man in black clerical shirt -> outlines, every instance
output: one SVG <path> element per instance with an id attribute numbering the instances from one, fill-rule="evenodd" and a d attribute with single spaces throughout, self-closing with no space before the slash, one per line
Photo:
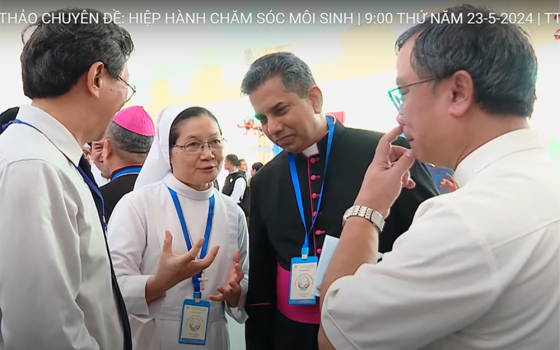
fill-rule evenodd
<path id="1" fill-rule="evenodd" d="M 258 172 L 251 181 L 250 260 L 249 285 L 246 308 L 249 318 L 246 324 L 246 342 L 248 350 L 283 350 L 287 349 L 316 350 L 320 318 L 319 303 L 311 299 L 305 301 L 308 305 L 292 305 L 295 297 L 290 292 L 292 258 L 302 258 L 307 248 L 310 261 L 320 258 L 325 235 L 340 237 L 343 213 L 353 205 L 365 173 L 373 158 L 381 133 L 364 130 L 346 128 L 333 117 L 324 115 L 322 109 L 323 97 L 307 64 L 291 53 L 274 53 L 260 58 L 252 64 L 242 83 L 242 92 L 248 95 L 266 136 L 284 150 Z M 409 172 L 417 187 L 411 190 L 404 189 L 392 208 L 379 242 L 379 251 L 383 253 L 391 250 L 394 242 L 410 226 L 417 207 L 425 200 L 438 194 L 433 181 L 424 165 L 416 163 Z M 395 143 L 408 147 L 407 141 L 401 138 Z"/>
<path id="2" fill-rule="evenodd" d="M 107 168 L 111 175 L 111 181 L 100 188 L 105 201 L 106 220 L 109 220 L 113 210 L 122 197 L 133 190 L 137 178 L 142 166 L 145 161 L 153 141 L 155 134 L 155 128 L 153 120 L 143 107 L 139 106 L 133 106 L 123 110 L 118 113 L 110 124 L 108 128 L 104 142 L 102 156 L 103 166 Z"/>

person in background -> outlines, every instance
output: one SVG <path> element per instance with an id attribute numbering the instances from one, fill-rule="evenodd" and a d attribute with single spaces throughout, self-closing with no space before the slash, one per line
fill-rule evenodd
<path id="1" fill-rule="evenodd" d="M 15 120 L 19 111 L 19 107 L 13 107 L 6 110 L 0 114 L 0 135 L 7 128 L 9 124 Z"/>
<path id="2" fill-rule="evenodd" d="M 110 124 L 105 136 L 103 150 L 101 159 L 104 167 L 109 170 L 111 178 L 109 183 L 101 187 L 100 190 L 105 200 L 105 207 L 107 219 L 109 221 L 112 213 L 119 200 L 127 193 L 132 191 L 138 175 L 140 172 L 152 144 L 155 134 L 155 128 L 152 117 L 140 106 L 132 106 L 121 111 L 116 115 Z"/>
<path id="3" fill-rule="evenodd" d="M 250 186 L 250 183 L 252 179 L 256 174 L 263 166 L 263 163 L 259 162 L 255 162 L 257 163 L 253 163 L 251 170 L 251 176 L 248 180 L 248 186 Z"/>
<path id="4" fill-rule="evenodd" d="M 320 349 L 408 350 L 425 349 L 497 350 L 544 350 L 560 348 L 560 168 L 547 151 L 539 132 L 531 130 L 528 122 L 536 99 L 537 59 L 528 35 L 519 25 L 484 22 L 479 24 L 425 22 L 409 29 L 397 39 L 397 88 L 390 92 L 399 113 L 399 126 L 380 141 L 354 204 L 378 212 L 374 220 L 355 214 L 345 217 L 346 224 L 321 286 L 322 322 Z M 415 157 L 420 161 L 454 170 L 458 190 L 425 201 L 418 209 L 410 229 L 398 239 L 392 251 L 376 264 L 376 248 L 385 233 L 383 222 L 403 186 L 409 188 L 408 170 Z M 488 19 L 496 12 L 480 6 L 461 5 L 443 10 L 455 19 L 475 12 Z M 413 151 L 393 146 L 391 142 L 403 129 Z"/>
<path id="5" fill-rule="evenodd" d="M 240 171 L 239 168 L 240 165 L 238 157 L 234 154 L 229 154 L 225 157 L 224 164 L 224 169 L 228 171 L 229 173 L 225 180 L 224 185 L 221 192 L 231 197 L 235 202 L 239 204 L 242 200 L 244 195 L 247 184 L 246 180 L 245 173 Z"/>
<path id="6" fill-rule="evenodd" d="M 106 184 L 110 181 L 111 173 L 109 169 L 103 164 L 103 159 L 102 155 L 105 141 L 104 139 L 93 142 L 89 144 L 91 148 L 91 157 L 93 166 L 92 171 L 97 182 L 98 186 L 102 186 Z"/>
<path id="7" fill-rule="evenodd" d="M 245 320 L 244 304 L 247 286 L 247 229 L 244 215 L 236 203 L 213 188 L 212 183 L 222 167 L 224 140 L 216 117 L 205 108 L 195 106 L 187 107 L 181 106 L 165 108 L 159 118 L 157 135 L 133 191 L 125 195 L 117 205 L 109 224 L 108 237 L 116 273 L 129 309 L 135 350 L 179 350 L 184 349 L 229 350 L 229 340 L 226 313 L 242 324 Z M 192 307 L 199 314 L 187 312 Z"/>
<path id="8" fill-rule="evenodd" d="M 77 18 L 102 18 L 103 14 L 94 10 L 73 8 L 47 12 L 35 23 L 25 28 L 22 37 L 32 28 L 34 29 L 24 44 L 21 59 L 24 94 L 32 100 L 31 105 L 21 106 L 17 117 L 0 138 L 0 348 L 5 349 L 33 349 L 54 350 L 64 349 L 103 350 L 132 349 L 130 328 L 125 305 L 113 270 L 106 243 L 103 200 L 82 150 L 84 144 L 102 138 L 112 118 L 130 98 L 134 90 L 128 83 L 127 61 L 135 48 L 128 32 L 114 23 L 79 22 Z"/>
<path id="9" fill-rule="evenodd" d="M 316 350 L 320 319 L 320 309 L 317 299 L 311 292 L 313 273 L 305 275 L 296 271 L 293 275 L 307 278 L 307 282 L 300 283 L 304 291 L 290 295 L 290 286 L 296 284 L 291 279 L 292 266 L 316 266 L 326 236 L 340 237 L 342 216 L 354 201 L 364 175 L 372 159 L 382 134 L 370 131 L 347 128 L 330 116 L 325 116 L 322 111 L 323 97 L 307 64 L 291 53 L 280 52 L 263 56 L 252 63 L 242 82 L 242 92 L 248 95 L 263 129 L 268 138 L 285 150 L 261 169 L 251 182 L 250 241 L 250 266 L 247 302 L 246 344 L 248 350 L 283 350 L 287 349 Z M 410 172 L 417 186 L 403 192 L 392 208 L 379 249 L 381 253 L 390 251 L 395 240 L 408 229 L 418 206 L 425 200 L 439 194 L 425 166 L 416 162 Z M 400 145 L 409 146 L 405 139 L 395 141 Z M 300 260 L 309 264 L 292 263 Z"/>
<path id="10" fill-rule="evenodd" d="M 244 173 L 246 176 L 247 177 L 248 170 L 248 166 L 246 160 L 244 159 L 239 159 L 239 164 L 238 168 L 240 172 Z"/>

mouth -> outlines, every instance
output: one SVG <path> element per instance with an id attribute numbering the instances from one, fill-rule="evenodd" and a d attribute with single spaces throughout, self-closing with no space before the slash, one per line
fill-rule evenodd
<path id="1" fill-rule="evenodd" d="M 213 166 L 208 166 L 204 167 L 200 167 L 199 169 L 202 171 L 208 172 L 212 171 L 217 167 Z"/>
<path id="2" fill-rule="evenodd" d="M 276 141 L 277 144 L 280 145 L 290 141 L 293 136 L 294 135 L 287 135 L 289 136 L 285 136 L 278 139 Z"/>

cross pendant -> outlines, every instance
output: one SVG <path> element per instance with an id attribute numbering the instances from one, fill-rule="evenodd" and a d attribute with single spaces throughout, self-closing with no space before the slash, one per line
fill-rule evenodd
<path id="1" fill-rule="evenodd" d="M 202 273 L 200 278 L 198 278 L 199 283 L 200 281 L 200 286 L 201 290 L 204 290 L 205 289 L 205 285 L 204 285 L 207 280 L 208 282 L 208 278 L 206 277 L 205 277 L 204 273 Z"/>

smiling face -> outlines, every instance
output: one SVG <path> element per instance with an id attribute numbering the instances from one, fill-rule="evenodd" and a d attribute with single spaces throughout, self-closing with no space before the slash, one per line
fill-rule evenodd
<path id="1" fill-rule="evenodd" d="M 321 113 L 322 94 L 318 86 L 312 86 L 308 91 L 306 97 L 302 98 L 297 93 L 285 91 L 284 85 L 280 76 L 276 76 L 267 80 L 257 89 L 248 96 L 261 123 L 263 131 L 270 140 L 287 151 L 293 153 L 300 153 L 316 141 L 317 129 L 317 115 Z"/>
<path id="2" fill-rule="evenodd" d="M 175 146 L 171 150 L 170 158 L 173 174 L 177 179 L 191 187 L 200 189 L 206 185 L 212 183 L 217 177 L 222 166 L 224 156 L 223 149 L 216 149 L 220 147 L 210 149 L 206 143 L 201 150 L 199 146 L 196 152 L 197 146 L 207 142 L 215 146 L 218 140 L 222 140 L 220 130 L 215 120 L 209 116 L 204 114 L 199 116 L 189 118 L 180 122 L 177 128 L 179 134 Z"/>

